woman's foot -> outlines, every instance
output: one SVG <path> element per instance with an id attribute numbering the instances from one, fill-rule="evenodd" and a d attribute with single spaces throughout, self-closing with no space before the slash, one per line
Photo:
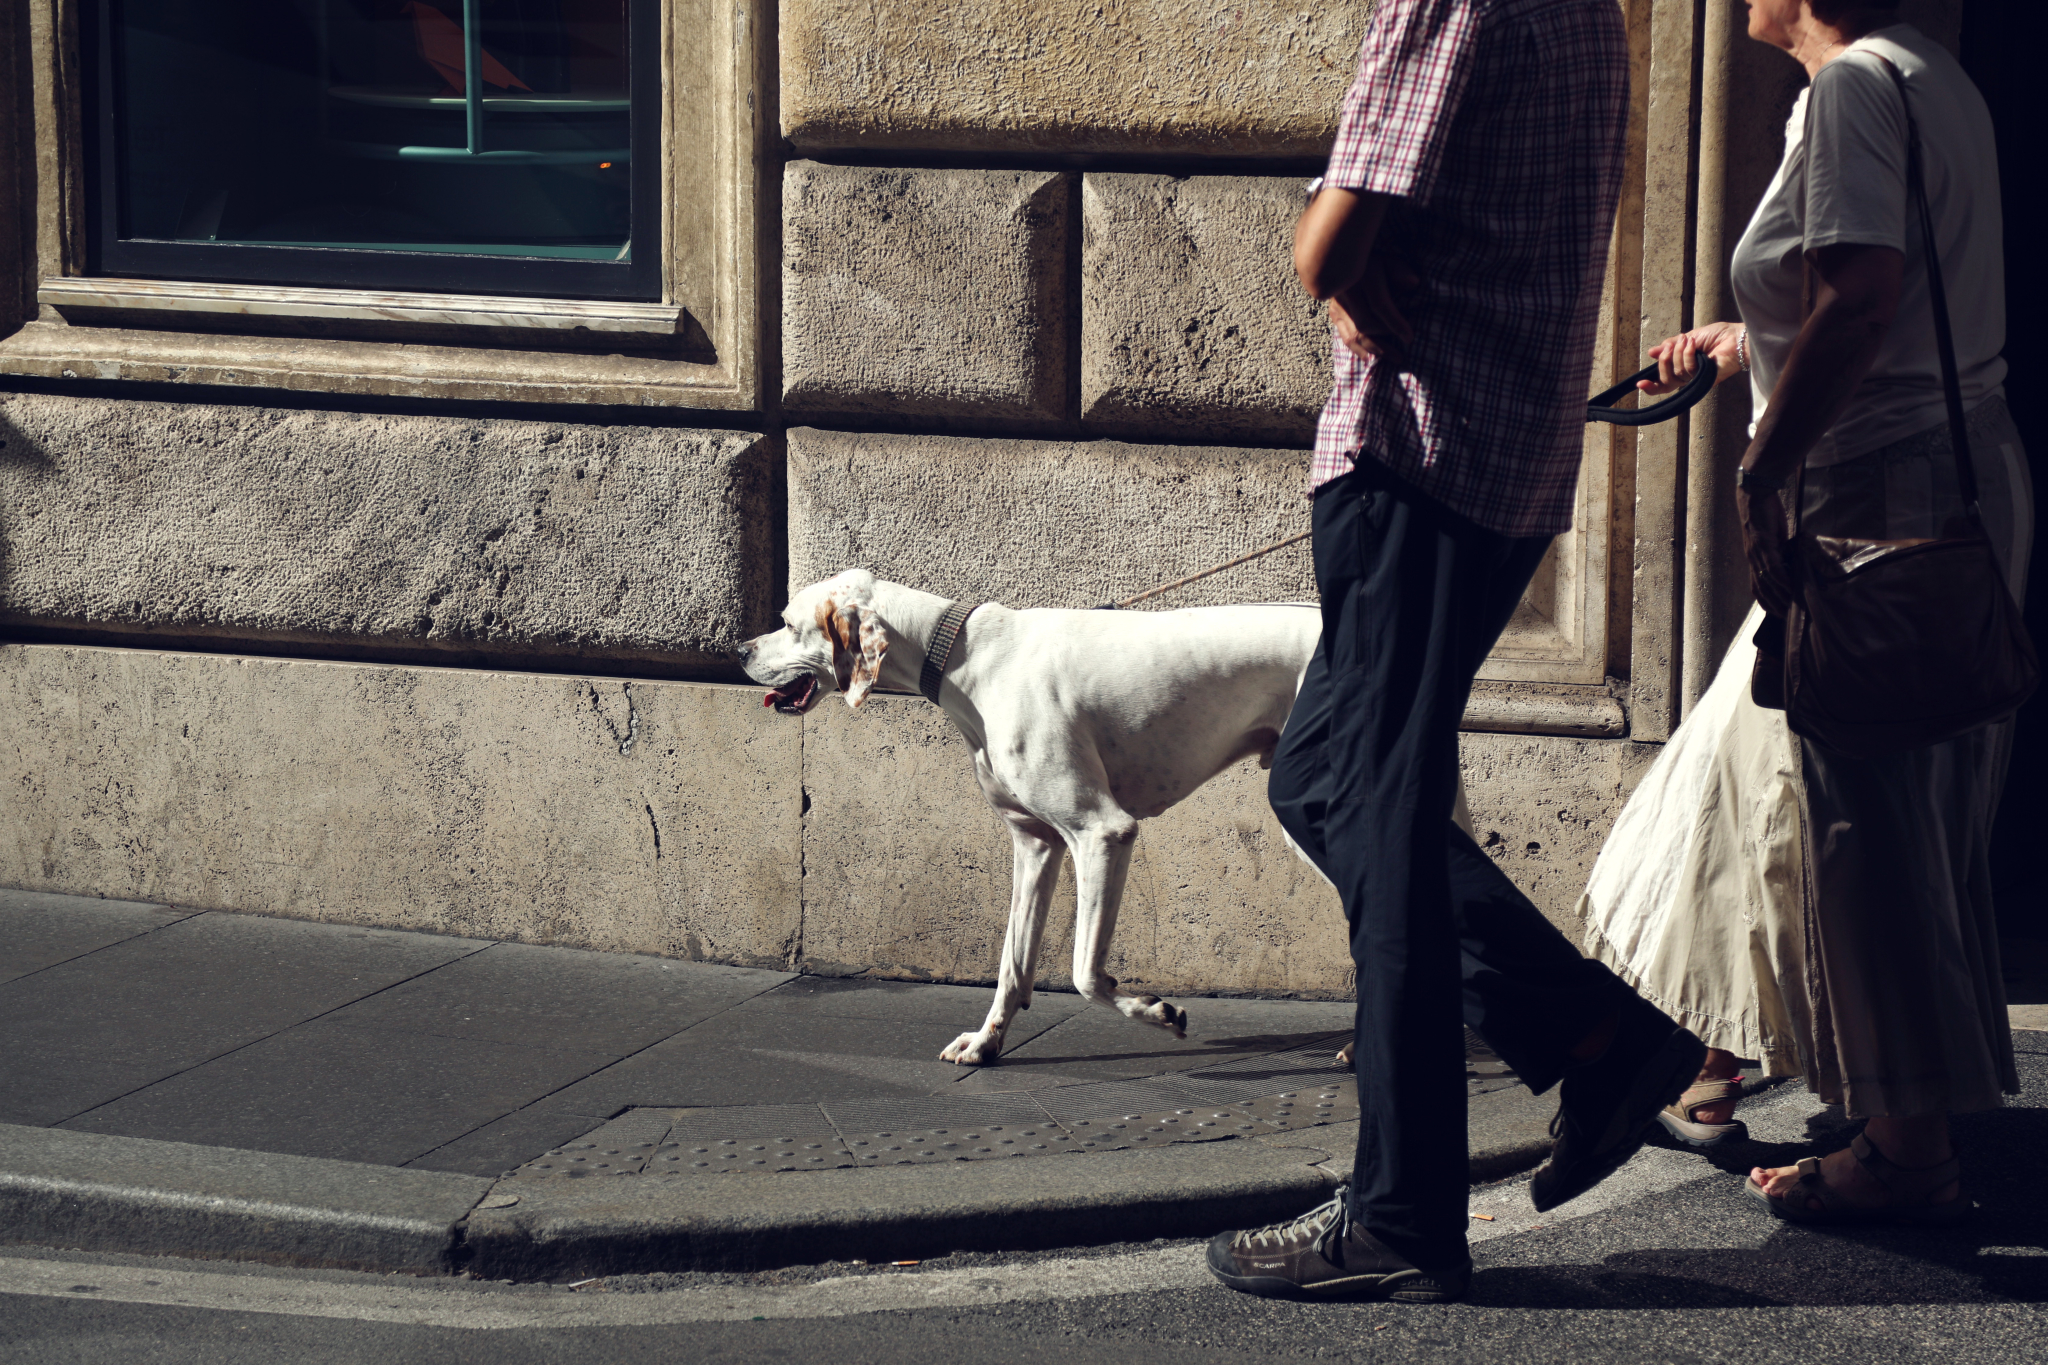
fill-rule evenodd
<path id="1" fill-rule="evenodd" d="M 1740 1075 L 1741 1061 L 1731 1052 L 1709 1047 L 1707 1058 L 1695 1082 L 1696 1088 L 1716 1083 L 1733 1083 Z M 1691 1116 L 1696 1123 L 1716 1126 L 1730 1124 L 1740 1099 L 1732 1095 L 1727 1098 L 1695 1105 Z"/>
<path id="2" fill-rule="evenodd" d="M 1710 1149 L 1747 1136 L 1746 1127 L 1731 1117 L 1740 1097 L 1739 1062 L 1731 1052 L 1708 1048 L 1707 1059 L 1697 1077 L 1677 1099 L 1658 1114 L 1657 1119 L 1669 1140 L 1696 1149 Z"/>
<path id="3" fill-rule="evenodd" d="M 1884 1165 L 1895 1173 L 1890 1189 L 1851 1147 L 1821 1158 L 1816 1169 L 1821 1182 L 1828 1187 L 1837 1208 L 1876 1210 L 1892 1206 L 1929 1206 L 1949 1204 L 1960 1196 L 1960 1182 L 1954 1178 L 1929 1189 L 1911 1178 L 1916 1172 L 1931 1171 L 1954 1159 L 1945 1116 L 1869 1120 L 1861 1141 L 1875 1148 Z M 1778 1168 L 1753 1168 L 1749 1180 L 1763 1193 L 1816 1213 L 1827 1211 L 1828 1205 L 1803 1182 L 1805 1173 L 1797 1165 Z"/>

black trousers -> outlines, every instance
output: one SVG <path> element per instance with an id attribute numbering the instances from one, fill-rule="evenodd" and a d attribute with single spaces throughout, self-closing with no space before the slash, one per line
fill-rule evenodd
<path id="1" fill-rule="evenodd" d="M 1473 679 L 1537 568 L 1550 538 L 1506 538 L 1453 515 L 1363 456 L 1356 471 L 1319 489 L 1313 508 L 1314 557 L 1323 615 L 1323 633 L 1272 765 L 1269 798 L 1282 826 L 1334 884 L 1342 897 L 1357 974 L 1356 1066 L 1362 1121 L 1351 1191 L 1351 1213 L 1386 1244 L 1426 1269 L 1464 1260 L 1468 1181 L 1462 1022 L 1471 1026 L 1539 1094 L 1560 1079 L 1569 1053 L 1631 994 L 1606 967 L 1584 958 L 1451 819 L 1459 770 L 1458 729 Z"/>

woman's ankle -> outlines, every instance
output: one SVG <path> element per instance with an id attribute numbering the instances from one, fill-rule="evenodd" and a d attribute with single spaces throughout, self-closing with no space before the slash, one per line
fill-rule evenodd
<path id="1" fill-rule="evenodd" d="M 1910 1170 L 1936 1166 L 1953 1158 L 1954 1152 L 1946 1114 L 1902 1117 L 1874 1117 L 1866 1121 L 1864 1136 L 1884 1158 L 1896 1166 Z"/>

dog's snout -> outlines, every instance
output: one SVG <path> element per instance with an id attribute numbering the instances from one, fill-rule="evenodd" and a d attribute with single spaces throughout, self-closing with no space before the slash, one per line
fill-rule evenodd
<path id="1" fill-rule="evenodd" d="M 741 662 L 747 661 L 753 654 L 755 647 L 752 641 L 739 643 L 736 649 L 737 656 Z"/>

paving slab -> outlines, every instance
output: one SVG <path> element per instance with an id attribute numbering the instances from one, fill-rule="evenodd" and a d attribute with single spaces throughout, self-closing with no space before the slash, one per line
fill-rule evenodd
<path id="1" fill-rule="evenodd" d="M 83 1113 L 129 1092 L 489 946 L 483 941 L 207 912 L 0 985 L 0 1036 L 9 1040 L 4 1086 L 0 1086 L 0 1122 L 51 1124 Z"/>
<path id="2" fill-rule="evenodd" d="M 482 951 L 340 1009 L 331 1017 L 339 1023 L 567 1051 L 628 1055 L 792 980 L 793 973 L 710 964 L 678 963 L 645 956 L 496 942 Z"/>
<path id="3" fill-rule="evenodd" d="M 329 1017 L 286 1030 L 66 1121 L 65 1128 L 395 1165 L 409 1162 L 519 1107 L 534 1094 L 569 1084 L 613 1060 L 606 1054 L 545 1049 L 469 1038 L 427 1037 L 394 1030 L 351 1027 Z"/>
<path id="4" fill-rule="evenodd" d="M 844 1018 L 881 1018 L 932 1023 L 940 1033 L 951 1027 L 951 1036 L 980 1026 L 995 998 L 994 988 L 821 976 L 798 976 L 748 1002 L 748 1009 L 796 1012 Z M 1032 1036 L 1088 1008 L 1077 994 L 1039 991 L 1013 1021 L 1010 1040 Z"/>
<path id="5" fill-rule="evenodd" d="M 0 984 L 188 918 L 193 913 L 165 905 L 0 889 Z"/>
<path id="6" fill-rule="evenodd" d="M 1351 1003 L 1228 999 L 1176 999 L 1189 1013 L 1188 1037 L 1180 1039 L 1169 1032 L 1136 1023 L 1103 1008 L 1079 1012 L 1018 1046 L 1009 1048 L 990 1073 L 1001 1075 L 984 1085 L 1001 1085 L 1015 1078 L 1033 1085 L 1137 1078 L 1172 1071 L 1190 1071 L 1236 1058 L 1286 1050 L 1351 1030 L 1355 1008 Z"/>
<path id="7" fill-rule="evenodd" d="M 929 1043 L 930 1025 L 907 1026 L 893 1021 L 813 1019 L 787 1014 L 734 1010 L 670 1038 L 547 1097 L 542 1103 L 553 1110 L 608 1117 L 631 1105 L 692 1106 L 798 1102 L 883 1095 L 918 1096 L 960 1080 L 960 1069 L 937 1059 L 939 1046 Z"/>
<path id="8" fill-rule="evenodd" d="M 530 1105 L 493 1119 L 403 1163 L 408 1168 L 488 1176 L 496 1176 L 581 1136 L 593 1128 L 593 1118 Z"/>

